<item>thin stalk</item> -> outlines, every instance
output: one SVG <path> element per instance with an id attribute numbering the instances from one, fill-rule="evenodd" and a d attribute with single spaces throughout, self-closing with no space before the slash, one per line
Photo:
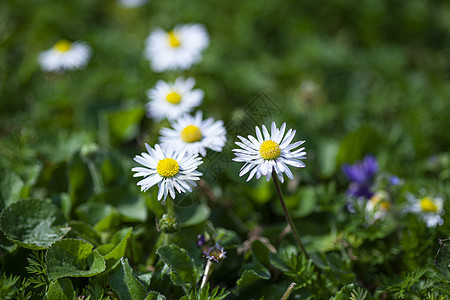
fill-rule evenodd
<path id="1" fill-rule="evenodd" d="M 277 193 L 279 199 L 285 215 L 286 220 L 291 228 L 292 233 L 293 233 L 297 243 L 305 256 L 308 260 L 310 257 L 303 245 L 301 241 L 298 233 L 294 225 L 293 221 L 287 208 L 285 202 L 276 173 L 273 170 L 272 175 L 272 177 Z"/>
<path id="2" fill-rule="evenodd" d="M 87 159 L 87 165 L 93 181 L 94 189 L 95 193 L 99 193 L 102 191 L 103 187 L 103 182 L 102 178 L 95 165 L 93 161 L 89 159 Z"/>
<path id="3" fill-rule="evenodd" d="M 288 299 L 296 284 L 297 283 L 292 282 L 289 286 L 284 294 L 280 300 L 286 300 Z"/>
<path id="4" fill-rule="evenodd" d="M 208 259 L 205 268 L 204 273 L 203 275 L 201 284 L 200 289 L 203 289 L 208 279 L 211 269 L 212 264 L 211 260 Z"/>

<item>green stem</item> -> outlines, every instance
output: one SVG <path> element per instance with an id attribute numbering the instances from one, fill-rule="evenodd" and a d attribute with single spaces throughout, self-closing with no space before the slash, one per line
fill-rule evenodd
<path id="1" fill-rule="evenodd" d="M 277 193 L 279 199 L 282 207 L 283 208 L 286 220 L 290 226 L 291 228 L 292 233 L 293 233 L 297 243 L 305 256 L 308 260 L 310 257 L 303 245 L 301 241 L 298 233 L 294 225 L 293 221 L 287 208 L 285 202 L 276 173 L 274 170 L 272 173 L 272 177 Z"/>
<path id="2" fill-rule="evenodd" d="M 94 162 L 89 159 L 87 159 L 87 165 L 92 178 L 94 187 L 94 191 L 95 193 L 99 193 L 103 188 L 103 182 L 100 174 L 96 168 Z"/>
<path id="3" fill-rule="evenodd" d="M 211 272 L 212 268 L 211 269 L 212 264 L 211 260 L 208 259 L 205 268 L 200 289 L 204 289 L 203 288 L 205 285 Z"/>
<path id="4" fill-rule="evenodd" d="M 284 294 L 280 300 L 286 300 L 288 299 L 296 284 L 297 283 L 292 282 L 289 286 Z"/>

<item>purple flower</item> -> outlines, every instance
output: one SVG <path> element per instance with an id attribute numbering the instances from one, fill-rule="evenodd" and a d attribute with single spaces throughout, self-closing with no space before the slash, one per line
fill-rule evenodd
<path id="1" fill-rule="evenodd" d="M 371 155 L 367 155 L 362 161 L 359 161 L 352 165 L 344 165 L 342 169 L 343 172 L 351 182 L 346 193 L 354 197 L 361 197 L 370 198 L 374 194 L 371 189 L 374 181 L 374 176 L 378 170 L 378 165 L 377 161 L 375 157 Z"/>
<path id="2" fill-rule="evenodd" d="M 399 185 L 401 184 L 399 183 L 401 183 L 399 178 L 397 176 L 393 175 L 389 178 L 389 181 L 390 185 L 394 186 Z"/>

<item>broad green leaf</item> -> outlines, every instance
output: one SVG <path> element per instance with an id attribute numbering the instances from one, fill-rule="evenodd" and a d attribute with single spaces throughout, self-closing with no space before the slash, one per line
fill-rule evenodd
<path id="1" fill-rule="evenodd" d="M 134 192 L 128 190 L 129 189 L 121 188 L 113 188 L 106 191 L 100 194 L 95 196 L 92 200 L 96 202 L 100 202 L 107 203 L 116 208 L 118 212 L 122 215 L 125 221 L 132 221 L 145 222 L 147 219 L 147 211 L 145 201 L 141 194 L 138 194 L 140 190 L 134 187 Z"/>
<path id="2" fill-rule="evenodd" d="M 65 240 L 58 241 L 51 245 L 47 252 L 46 257 L 48 275 L 50 280 L 66 277 L 91 277 L 104 271 L 106 267 L 104 259 L 98 251 L 93 249 L 93 245 L 81 240 L 71 239 L 63 239 Z"/>
<path id="3" fill-rule="evenodd" d="M 97 246 L 101 244 L 101 239 L 100 234 L 96 231 L 89 225 L 84 222 L 80 221 L 74 221 L 76 220 L 68 222 L 70 227 L 71 227 L 71 234 L 73 234 L 78 237 L 83 239 L 92 244 L 95 246 Z"/>
<path id="4" fill-rule="evenodd" d="M 0 170 L 2 174 L 0 176 L 0 210 L 14 202 L 20 200 L 20 196 L 21 192 L 24 187 L 24 183 L 20 177 L 16 173 L 12 172 L 8 172 L 5 170 Z"/>
<path id="5" fill-rule="evenodd" d="M 144 299 L 147 300 L 166 300 L 166 297 L 163 295 L 155 291 L 150 291 L 146 298 Z"/>
<path id="6" fill-rule="evenodd" d="M 108 269 L 116 263 L 120 259 L 125 255 L 130 236 L 132 232 L 132 228 L 125 228 L 120 230 L 114 234 L 110 242 L 110 243 L 102 245 L 97 249 L 103 256 L 107 263 L 107 267 Z"/>
<path id="7" fill-rule="evenodd" d="M 84 221 L 91 225 L 96 230 L 101 232 L 109 229 L 113 227 L 118 221 L 119 215 L 117 209 L 110 205 L 105 203 L 99 202 L 89 202 L 84 204 L 77 207 L 76 212 L 79 218 Z"/>
<path id="8" fill-rule="evenodd" d="M 64 236 L 69 229 L 64 225 L 65 220 L 59 208 L 54 205 L 48 200 L 29 199 L 19 201 L 12 204 L 3 211 L 0 217 L 0 222 L 2 230 L 7 237 L 19 246 L 31 249 L 43 249 L 48 248 L 51 244 Z"/>
<path id="9" fill-rule="evenodd" d="M 102 139 L 106 140 L 107 139 L 114 144 L 120 142 L 126 142 L 135 137 L 139 132 L 139 124 L 144 116 L 145 111 L 141 104 L 133 107 L 127 107 L 112 111 L 105 112 L 105 113 L 102 119 L 103 124 L 101 129 Z M 108 132 L 105 132 L 106 128 Z"/>
<path id="10" fill-rule="evenodd" d="M 70 279 L 66 278 L 62 278 L 54 281 L 51 283 L 47 292 L 46 297 L 49 300 L 53 299 L 66 300 L 71 300 L 75 298 L 75 294 L 74 290 L 73 285 Z"/>
<path id="11" fill-rule="evenodd" d="M 380 135 L 372 128 L 367 126 L 364 126 L 351 133 L 346 136 L 341 143 L 336 159 L 337 161 L 337 167 L 344 163 L 352 163 L 358 159 L 362 159 L 364 155 L 371 152 L 373 153 L 375 150 L 374 146 L 376 146 L 381 139 Z"/>
<path id="12" fill-rule="evenodd" d="M 69 165 L 69 177 L 68 175 L 69 183 L 69 192 L 72 203 L 74 207 L 84 202 L 89 198 L 93 191 L 93 183 L 91 175 L 89 171 L 88 167 L 81 157 L 80 153 L 78 151 L 72 158 Z"/>
<path id="13" fill-rule="evenodd" d="M 170 271 L 170 275 L 172 282 L 176 285 L 182 286 L 188 289 L 188 290 L 196 286 L 197 280 L 197 274 L 194 262 L 189 256 L 187 252 L 183 249 L 173 244 L 171 245 L 164 245 L 158 248 L 157 253 L 168 267 L 169 267 Z"/>
<path id="14" fill-rule="evenodd" d="M 441 273 L 443 275 L 450 281 L 450 239 L 446 239 L 444 240 L 440 240 L 439 239 L 440 247 L 437 254 L 435 258 L 435 264 L 437 268 Z"/>
<path id="15" fill-rule="evenodd" d="M 119 296 L 120 300 L 125 300 L 144 299 L 147 294 L 146 290 L 142 283 L 134 276 L 131 268 L 129 265 L 127 258 L 121 259 L 120 263 L 111 271 L 110 276 L 110 283 L 111 287 Z"/>
<path id="16" fill-rule="evenodd" d="M 246 266 L 246 267 L 240 278 L 238 279 L 237 283 L 237 287 L 238 291 L 243 289 L 251 285 L 257 281 L 262 279 L 265 280 L 269 280 L 271 277 L 269 270 L 260 263 L 258 262 Z"/>
<path id="17" fill-rule="evenodd" d="M 178 219 L 181 227 L 186 227 L 196 225 L 205 221 L 209 218 L 211 211 L 209 207 L 205 203 L 201 203 L 190 207 L 184 207 L 176 209 L 175 212 Z"/>

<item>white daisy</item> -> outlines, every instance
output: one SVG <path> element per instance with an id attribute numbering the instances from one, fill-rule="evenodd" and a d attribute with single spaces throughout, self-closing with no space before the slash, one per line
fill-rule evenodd
<path id="1" fill-rule="evenodd" d="M 199 111 L 193 116 L 187 114 L 170 124 L 174 129 L 163 128 L 160 133 L 160 138 L 161 146 L 171 148 L 182 149 L 191 154 L 198 153 L 205 157 L 207 148 L 219 152 L 221 152 L 226 140 L 226 131 L 221 120 L 215 122 L 213 118 L 209 118 L 206 120 L 202 120 L 203 117 L 202 112 Z"/>
<path id="2" fill-rule="evenodd" d="M 72 43 L 64 39 L 59 41 L 50 49 L 41 52 L 38 58 L 39 62 L 43 71 L 60 71 L 66 69 L 80 69 L 86 66 L 90 57 L 91 51 L 90 47 L 83 42 L 79 41 Z"/>
<path id="3" fill-rule="evenodd" d="M 385 218 L 387 214 L 391 207 L 390 202 L 389 202 L 387 193 L 383 191 L 379 191 L 374 194 L 369 200 L 366 204 L 366 210 L 368 218 L 367 218 L 369 223 L 373 223 L 376 220 Z"/>
<path id="4" fill-rule="evenodd" d="M 146 41 L 145 54 L 146 58 L 151 62 L 152 69 L 156 72 L 160 72 L 170 70 L 183 70 L 188 69 L 192 65 L 200 61 L 202 56 L 201 53 L 209 44 L 209 37 L 205 26 L 200 24 L 177 25 L 172 31 L 167 32 L 159 28 L 154 30 L 148 37 Z"/>
<path id="5" fill-rule="evenodd" d="M 191 112 L 194 108 L 201 104 L 205 93 L 199 89 L 193 89 L 196 81 L 192 78 L 185 79 L 179 76 L 172 84 L 161 80 L 157 82 L 155 87 L 147 91 L 147 95 L 150 100 L 146 105 L 148 117 L 159 121 L 165 118 L 172 120 L 176 119 L 183 115 L 183 114 Z"/>
<path id="6" fill-rule="evenodd" d="M 148 2 L 148 0 L 117 0 L 120 5 L 127 8 L 132 8 L 141 6 Z"/>
<path id="7" fill-rule="evenodd" d="M 427 227 L 432 228 L 436 227 L 437 225 L 441 226 L 444 222 L 443 218 L 441 217 L 444 213 L 443 206 L 443 198 L 439 197 L 433 197 L 427 196 L 423 198 L 419 199 L 412 195 L 406 195 L 410 205 L 404 212 L 411 212 L 421 216 Z"/>
<path id="8" fill-rule="evenodd" d="M 266 127 L 262 124 L 262 131 L 255 126 L 257 139 L 249 134 L 248 138 L 237 136 L 242 141 L 235 143 L 243 149 L 233 149 L 236 156 L 233 160 L 239 162 L 245 162 L 244 166 L 241 168 L 239 176 L 242 176 L 247 173 L 250 172 L 247 182 L 254 176 L 258 179 L 262 176 L 267 176 L 268 182 L 273 171 L 275 171 L 280 181 L 283 182 L 283 172 L 288 178 L 293 179 L 293 175 L 288 165 L 296 167 L 305 167 L 305 165 L 300 159 L 306 159 L 304 149 L 304 147 L 294 150 L 306 141 L 300 141 L 290 144 L 295 135 L 296 131 L 291 129 L 285 134 L 286 123 L 283 123 L 280 129 L 277 128 L 275 122 L 272 122 L 271 131 L 270 135 Z"/>
<path id="9" fill-rule="evenodd" d="M 178 151 L 175 149 L 162 149 L 157 143 L 154 149 L 147 144 L 145 144 L 148 153 L 144 152 L 134 157 L 135 161 L 145 167 L 135 167 L 131 170 L 136 173 L 132 177 L 145 177 L 136 184 L 141 186 L 141 191 L 146 191 L 157 183 L 159 188 L 158 196 L 158 200 L 166 200 L 168 193 L 174 200 L 175 196 L 175 190 L 179 193 L 191 192 L 193 186 L 197 186 L 195 180 L 199 180 L 202 173 L 196 170 L 199 165 L 202 164 L 201 158 L 196 155 L 190 155 L 183 151 Z"/>

